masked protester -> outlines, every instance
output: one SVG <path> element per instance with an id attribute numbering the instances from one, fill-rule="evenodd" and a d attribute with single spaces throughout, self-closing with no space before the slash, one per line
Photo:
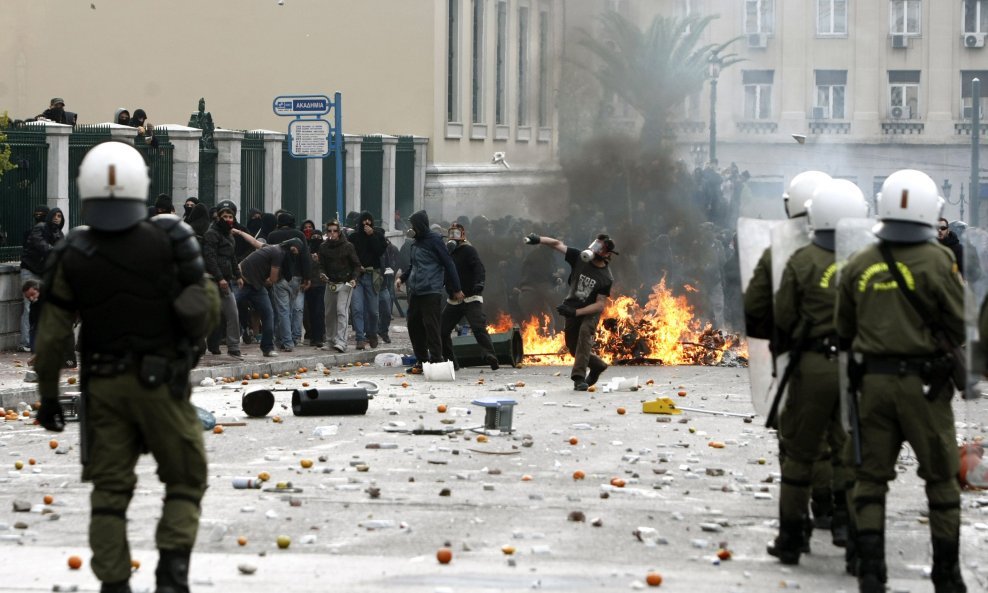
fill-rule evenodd
<path id="1" fill-rule="evenodd" d="M 65 101 L 61 98 L 51 98 L 50 105 L 39 117 L 56 123 L 71 125 L 74 122 L 69 122 L 67 118 L 67 114 L 65 110 Z"/>
<path id="2" fill-rule="evenodd" d="M 131 145 L 110 141 L 93 147 L 81 162 L 78 181 L 83 226 L 74 228 L 51 256 L 44 284 L 47 291 L 38 330 L 36 367 L 41 404 L 37 420 L 46 430 L 63 431 L 64 421 L 59 396 L 60 345 L 71 334 L 74 319 L 81 318 L 81 383 L 86 413 L 79 431 L 84 480 L 92 482 L 90 536 L 92 570 L 102 583 L 101 593 L 128 593 L 132 568 L 127 536 L 127 510 L 138 482 L 134 469 L 142 453 L 150 451 L 158 465 L 157 475 L 166 487 L 156 537 L 159 559 L 155 575 L 158 591 L 188 591 L 188 571 L 208 476 L 201 423 L 190 400 L 189 372 L 200 354 L 195 347 L 215 324 L 220 310 L 214 283 L 204 275 L 202 258 L 191 229 L 174 215 L 145 219 L 149 180 L 144 159 Z"/>
<path id="3" fill-rule="evenodd" d="M 44 268 L 45 259 L 50 251 L 52 246 L 45 240 L 46 219 L 49 213 L 49 207 L 45 205 L 37 205 L 33 213 L 34 225 L 25 231 L 23 239 L 20 266 L 20 278 L 22 284 L 28 281 L 40 281 Z M 20 322 L 20 336 L 18 350 L 22 352 L 28 352 L 32 351 L 30 340 L 30 312 L 34 304 L 25 297 Z"/>
<path id="4" fill-rule="evenodd" d="M 368 344 L 372 349 L 378 346 L 379 303 L 379 293 L 383 284 L 383 269 L 380 262 L 386 250 L 385 238 L 383 229 L 374 226 L 374 218 L 370 212 L 364 211 L 358 216 L 357 227 L 348 236 L 348 240 L 353 244 L 361 264 L 366 272 L 359 277 L 353 296 L 353 323 L 356 336 L 356 350 L 363 350 Z"/>
<path id="5" fill-rule="evenodd" d="M 444 287 L 455 301 L 461 301 L 466 297 L 462 291 L 456 267 L 441 237 L 431 230 L 427 213 L 423 210 L 410 215 L 411 228 L 406 231 L 406 235 L 413 240 L 408 271 L 403 271 L 401 277 L 396 278 L 396 286 L 406 283 L 408 290 L 408 306 L 407 323 L 409 336 L 417 362 L 407 371 L 411 374 L 421 374 L 423 362 L 437 363 L 444 362 L 440 317 Z"/>
<path id="6" fill-rule="evenodd" d="M 315 348 L 320 348 L 324 345 L 325 325 L 325 315 L 324 300 L 326 285 L 318 265 L 318 252 L 324 238 L 318 229 L 310 229 L 306 234 L 305 223 L 303 223 L 303 231 L 307 236 L 307 242 L 312 262 L 308 278 L 310 282 L 309 288 L 303 293 L 304 303 L 303 324 L 308 345 Z"/>
<path id="7" fill-rule="evenodd" d="M 364 271 L 353 245 L 346 238 L 338 220 L 333 219 L 326 224 L 326 236 L 318 251 L 318 263 L 326 288 L 324 299 L 325 323 L 325 343 L 322 350 L 334 350 L 340 354 L 347 350 L 347 334 L 349 327 L 349 321 L 351 297 L 358 278 Z"/>
<path id="8" fill-rule="evenodd" d="M 204 235 L 203 246 L 203 254 L 206 270 L 217 283 L 221 299 L 221 308 L 223 323 L 209 337 L 207 344 L 208 351 L 215 355 L 220 353 L 219 341 L 224 329 L 228 356 L 241 359 L 239 317 L 235 291 L 243 287 L 243 281 L 235 254 L 235 244 L 232 233 L 235 221 L 236 208 L 230 200 L 224 200 L 217 205 L 218 219 L 212 222 Z"/>
<path id="9" fill-rule="evenodd" d="M 565 318 L 564 335 L 567 349 L 575 357 L 571 375 L 575 391 L 586 391 L 590 386 L 595 384 L 608 365 L 593 352 L 594 338 L 598 321 L 609 300 L 613 279 L 609 266 L 611 256 L 617 254 L 613 240 L 606 234 L 601 234 L 583 251 L 568 246 L 558 239 L 530 234 L 524 239 L 527 244 L 547 246 L 563 254 L 571 269 L 568 293 L 562 304 L 557 307 L 558 313 Z"/>
<path id="10" fill-rule="evenodd" d="M 465 317 L 478 344 L 492 370 L 498 370 L 499 364 L 491 340 L 486 328 L 487 322 L 483 309 L 483 292 L 485 284 L 485 268 L 475 247 L 468 241 L 466 231 L 461 223 L 452 223 L 447 234 L 447 246 L 457 271 L 464 296 L 460 299 L 454 299 L 451 292 L 441 316 L 441 330 L 444 358 L 454 361 L 454 369 L 459 369 L 459 364 L 454 355 L 452 344 L 451 333 L 461 319 Z"/>

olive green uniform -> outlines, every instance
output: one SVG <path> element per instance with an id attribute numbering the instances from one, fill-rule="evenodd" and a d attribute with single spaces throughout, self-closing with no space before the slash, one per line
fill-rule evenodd
<path id="1" fill-rule="evenodd" d="M 196 538 L 200 512 L 199 504 L 206 488 L 207 470 L 200 423 L 188 396 L 187 374 L 184 393 L 176 397 L 165 382 L 152 387 L 138 376 L 144 354 L 156 354 L 173 360 L 177 353 L 174 345 L 142 353 L 134 340 L 132 349 L 101 366 L 85 338 L 100 334 L 100 327 L 115 323 L 136 335 L 161 309 L 142 309 L 130 315 L 123 311 L 108 320 L 105 315 L 94 315 L 85 293 L 100 283 L 100 278 L 85 279 L 59 258 L 49 276 L 45 305 L 38 329 L 36 368 L 42 400 L 57 398 L 59 374 L 62 362 L 60 345 L 72 332 L 72 325 L 78 314 L 82 317 L 81 361 L 83 385 L 88 461 L 84 459 L 83 480 L 92 482 L 90 537 L 93 573 L 104 583 L 126 582 L 131 573 L 131 558 L 126 535 L 126 514 L 137 480 L 134 470 L 141 452 L 150 451 L 158 463 L 158 477 L 165 485 L 165 500 L 155 536 L 158 550 L 191 550 Z M 167 252 L 148 258 L 152 270 L 147 273 L 172 277 L 161 263 L 171 261 Z M 120 293 L 139 294 L 134 282 L 123 281 L 114 288 Z M 107 274 L 122 273 L 104 260 L 96 265 Z M 156 306 L 168 309 L 164 315 L 171 315 L 170 297 L 166 294 Z M 213 321 L 218 310 L 218 301 L 210 304 Z M 154 286 L 145 287 L 146 294 L 154 295 Z M 160 232 L 145 226 L 139 232 Z M 169 242 L 167 237 L 158 240 L 157 246 Z M 163 322 L 178 325 L 172 317 Z"/>
<path id="2" fill-rule="evenodd" d="M 810 498 L 814 463 L 824 461 L 833 465 L 833 491 L 839 507 L 843 508 L 843 493 L 852 477 L 841 463 L 838 455 L 831 456 L 830 451 L 842 451 L 846 436 L 839 415 L 840 390 L 837 357 L 837 341 L 833 320 L 837 283 L 835 257 L 833 252 L 812 244 L 796 251 L 786 264 L 776 296 L 774 312 L 777 329 L 797 351 L 789 355 L 799 357 L 789 383 L 786 403 L 780 415 L 780 447 L 785 453 L 782 463 L 782 480 L 780 498 L 780 521 L 798 521 L 804 515 Z"/>
<path id="3" fill-rule="evenodd" d="M 934 547 L 934 582 L 937 582 L 937 551 L 951 548 L 956 562 L 960 519 L 960 490 L 956 477 L 959 467 L 951 400 L 953 391 L 948 381 L 937 393 L 926 394 L 930 378 L 923 373 L 924 363 L 940 359 L 942 354 L 926 323 L 939 324 L 954 343 L 964 343 L 964 294 L 959 270 L 949 249 L 933 242 L 908 244 L 888 243 L 897 266 L 912 292 L 932 319 L 922 319 L 899 289 L 876 245 L 864 249 L 849 260 L 841 275 L 836 312 L 836 329 L 843 341 L 852 340 L 851 349 L 865 358 L 858 405 L 862 461 L 857 471 L 853 497 L 859 540 L 859 580 L 866 560 L 881 564 L 880 571 L 884 582 L 884 536 L 885 502 L 889 481 L 896 477 L 896 463 L 903 441 L 909 442 L 918 461 L 918 474 L 926 483 L 931 535 Z M 867 539 L 877 551 L 867 551 L 865 543 Z"/>

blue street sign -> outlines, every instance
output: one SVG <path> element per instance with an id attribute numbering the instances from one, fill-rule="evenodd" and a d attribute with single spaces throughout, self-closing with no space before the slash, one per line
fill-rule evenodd
<path id="1" fill-rule="evenodd" d="M 332 102 L 327 96 L 321 95 L 291 95 L 289 96 L 279 96 L 274 99 L 273 104 L 273 110 L 276 115 L 283 116 L 315 116 L 328 114 L 332 106 Z"/>

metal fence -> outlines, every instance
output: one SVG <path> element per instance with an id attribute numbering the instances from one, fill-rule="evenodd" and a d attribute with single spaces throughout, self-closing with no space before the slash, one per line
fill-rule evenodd
<path id="1" fill-rule="evenodd" d="M 81 125 L 75 127 L 69 139 L 69 223 L 73 225 L 81 225 L 81 214 L 79 194 L 77 184 L 77 179 L 81 162 L 88 151 L 94 146 L 111 139 L 110 125 Z"/>
<path id="2" fill-rule="evenodd" d="M 239 214 L 239 219 L 244 225 L 249 218 L 249 213 L 252 208 L 264 213 L 265 154 L 265 149 L 262 132 L 245 132 L 241 147 L 241 192 L 240 201 L 243 212 Z"/>
<path id="3" fill-rule="evenodd" d="M 295 217 L 299 227 L 301 223 L 307 216 L 306 200 L 307 180 L 306 172 L 308 159 L 300 158 L 293 158 L 290 154 L 290 148 L 287 138 L 283 144 L 282 157 L 282 208 L 292 213 Z"/>
<path id="4" fill-rule="evenodd" d="M 366 136 L 363 140 L 361 147 L 361 188 L 360 197 L 362 210 L 370 212 L 378 223 L 386 219 L 382 218 L 383 180 L 383 145 L 381 136 Z M 392 220 L 393 214 L 392 212 L 387 220 Z"/>
<path id="5" fill-rule="evenodd" d="M 24 126 L 12 126 L 1 131 L 7 136 L 5 144 L 11 148 L 10 160 L 17 168 L 6 172 L 0 180 L 0 261 L 8 262 L 19 261 L 24 237 L 33 224 L 32 214 L 35 207 L 47 203 L 47 175 L 48 147 L 45 130 Z"/>
<path id="6" fill-rule="evenodd" d="M 412 136 L 400 136 L 397 143 L 395 161 L 395 197 L 396 209 L 405 220 L 412 214 L 414 207 L 415 183 L 415 149 Z"/>
<path id="7" fill-rule="evenodd" d="M 207 147 L 200 142 L 199 161 L 199 173 L 198 196 L 196 196 L 200 202 L 207 204 L 216 204 L 216 186 L 218 155 L 218 150 L 214 147 Z M 185 198 L 181 199 L 184 203 Z"/>
<path id="8" fill-rule="evenodd" d="M 336 151 L 331 151 L 328 156 L 322 159 L 322 206 L 323 220 L 318 222 L 324 223 L 336 218 L 341 222 L 345 219 L 346 212 L 337 213 L 337 192 L 336 155 Z M 342 187 L 346 188 L 346 167 L 342 166 L 342 172 L 343 180 Z M 343 157 L 345 162 L 347 149 L 344 141 Z M 343 204 L 345 209 L 346 199 L 344 194 Z"/>
<path id="9" fill-rule="evenodd" d="M 152 206 L 158 195 L 165 194 L 171 196 L 173 185 L 173 165 L 174 147 L 169 141 L 167 130 L 154 131 L 153 136 L 146 137 L 138 134 L 134 141 L 135 148 L 141 153 L 149 167 L 150 185 L 148 196 L 148 205 Z"/>

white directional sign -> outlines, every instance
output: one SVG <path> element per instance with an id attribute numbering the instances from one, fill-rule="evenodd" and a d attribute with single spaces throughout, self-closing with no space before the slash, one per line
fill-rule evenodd
<path id="1" fill-rule="evenodd" d="M 330 151 L 330 145 L 329 138 L 331 130 L 330 122 L 322 119 L 300 119 L 289 122 L 289 137 L 290 155 L 294 157 L 307 158 L 319 158 L 327 156 Z"/>

